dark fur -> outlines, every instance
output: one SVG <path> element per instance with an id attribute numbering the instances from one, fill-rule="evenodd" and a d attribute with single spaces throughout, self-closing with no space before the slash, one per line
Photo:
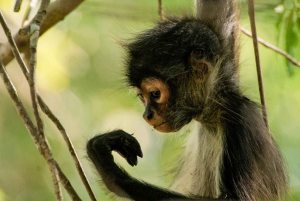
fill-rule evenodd
<path id="1" fill-rule="evenodd" d="M 284 163 L 276 144 L 265 125 L 261 113 L 261 108 L 241 93 L 237 76 L 237 68 L 239 55 L 237 38 L 236 2 L 227 0 L 204 0 L 199 4 L 201 12 L 197 14 L 197 18 L 171 19 L 158 23 L 154 28 L 146 31 L 138 36 L 127 45 L 128 53 L 126 77 L 130 86 L 139 87 L 143 79 L 151 77 L 159 78 L 168 86 L 171 96 L 166 117 L 167 122 L 179 129 L 194 119 L 201 124 L 198 134 L 189 142 L 194 146 L 187 146 L 187 150 L 183 156 L 173 187 L 178 193 L 163 190 L 131 177 L 114 163 L 110 152 L 114 150 L 119 152 L 132 165 L 136 165 L 137 161 L 136 156 L 142 156 L 138 143 L 131 136 L 120 130 L 107 134 L 98 136 L 90 140 L 87 146 L 88 154 L 101 176 L 106 186 L 113 192 L 122 197 L 131 198 L 135 200 L 158 200 L 193 197 L 204 201 L 206 197 L 225 199 L 236 199 L 245 201 L 268 200 L 282 200 L 288 186 Z M 209 67 L 197 77 L 197 73 L 191 63 L 191 57 L 196 57 L 194 52 L 198 52 L 196 56 Z"/>

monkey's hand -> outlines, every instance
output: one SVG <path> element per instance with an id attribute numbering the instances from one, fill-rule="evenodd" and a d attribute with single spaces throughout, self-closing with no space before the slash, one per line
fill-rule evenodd
<path id="1" fill-rule="evenodd" d="M 127 133 L 122 130 L 117 130 L 111 132 L 96 136 L 90 140 L 87 144 L 87 153 L 101 177 L 102 181 L 110 191 L 121 197 L 139 201 L 168 200 L 172 200 L 181 198 L 185 198 L 185 196 L 155 186 L 139 180 L 132 177 L 122 168 L 115 163 L 111 152 L 114 151 L 118 152 L 120 155 L 124 157 L 131 166 L 137 165 L 137 156 L 142 157 L 143 155 L 139 144 L 137 140 L 131 135 Z"/>
<path id="2" fill-rule="evenodd" d="M 93 150 L 93 152 L 98 152 L 99 155 L 105 154 L 107 158 L 107 155 L 104 153 L 107 152 L 115 151 L 118 152 L 121 156 L 125 158 L 130 165 L 133 166 L 137 165 L 137 156 L 142 157 L 143 157 L 142 151 L 140 146 L 137 140 L 131 135 L 122 130 L 117 130 L 105 134 L 99 135 L 90 140 L 88 144 L 90 144 Z M 106 153 L 108 154 L 112 156 L 110 153 Z"/>
<path id="3" fill-rule="evenodd" d="M 136 139 L 131 135 L 127 133 L 122 130 L 118 130 L 105 134 L 109 145 L 112 151 L 114 151 L 118 152 L 121 156 L 125 158 L 130 165 L 133 166 L 137 165 L 137 156 L 142 157 L 144 157 L 143 156 L 140 145 Z"/>

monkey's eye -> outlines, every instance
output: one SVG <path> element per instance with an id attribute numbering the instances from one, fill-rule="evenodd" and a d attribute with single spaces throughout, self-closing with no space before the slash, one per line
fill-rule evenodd
<path id="1" fill-rule="evenodd" d="M 159 99 L 161 95 L 160 91 L 152 91 L 151 93 L 150 91 L 150 96 L 155 99 Z"/>
<path id="2" fill-rule="evenodd" d="M 204 55 L 204 50 L 199 48 L 195 49 L 194 49 L 191 54 L 192 55 L 195 57 L 203 57 Z"/>
<path id="3" fill-rule="evenodd" d="M 138 96 L 138 98 L 143 102 L 145 102 L 145 100 L 142 94 L 140 93 L 136 95 Z"/>

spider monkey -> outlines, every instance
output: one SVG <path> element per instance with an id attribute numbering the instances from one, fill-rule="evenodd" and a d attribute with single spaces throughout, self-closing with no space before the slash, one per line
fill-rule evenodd
<path id="1" fill-rule="evenodd" d="M 87 144 L 87 154 L 96 168 L 107 188 L 118 196 L 139 201 L 168 200 L 186 200 L 191 199 L 204 200 L 232 200 L 253 201 L 281 200 L 286 192 L 288 184 L 284 162 L 277 146 L 264 123 L 260 107 L 241 93 L 238 80 L 237 71 L 239 53 L 238 46 L 238 29 L 236 5 L 236 0 L 203 0 L 197 2 L 199 12 L 196 18 L 170 19 L 157 23 L 155 27 L 140 34 L 126 45 L 128 52 L 126 75 L 128 84 L 134 88 L 145 109 L 143 117 L 153 128 L 161 132 L 173 132 L 179 130 L 193 119 L 200 123 L 197 134 L 190 136 L 187 142 L 186 149 L 182 156 L 177 175 L 169 190 L 160 188 L 132 177 L 114 162 L 111 152 L 116 151 L 126 159 L 129 164 L 133 166 L 137 165 L 137 156 L 143 156 L 139 143 L 134 137 L 122 130 L 117 130 L 93 137 Z"/>

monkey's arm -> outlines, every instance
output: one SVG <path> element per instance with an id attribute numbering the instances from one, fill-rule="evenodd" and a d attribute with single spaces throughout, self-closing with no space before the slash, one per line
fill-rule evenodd
<path id="1" fill-rule="evenodd" d="M 148 201 L 182 198 L 184 198 L 184 196 L 171 192 L 167 191 L 146 183 L 133 178 L 124 170 L 115 164 L 111 151 L 115 151 L 125 158 L 131 166 L 137 165 L 137 156 L 142 157 L 142 152 L 139 144 L 137 140 L 132 136 L 121 130 L 117 130 L 106 134 L 96 136 L 90 140 L 87 144 L 87 153 L 89 157 L 95 166 L 103 181 L 107 188 L 112 192 L 121 197 L 129 198 L 135 200 L 150 200 Z"/>
<path id="2" fill-rule="evenodd" d="M 131 166 L 137 165 L 137 156 L 142 157 L 142 152 L 139 143 L 133 136 L 128 134 L 122 130 L 117 130 L 109 133 L 96 136 L 87 142 L 87 154 L 95 166 L 103 181 L 107 188 L 112 192 L 121 197 L 129 198 L 138 201 L 174 200 L 192 200 L 211 201 L 216 199 L 200 198 L 194 199 L 186 197 L 177 193 L 166 190 L 136 179 L 132 177 L 124 170 L 115 164 L 111 151 L 117 152 L 126 159 Z"/>
<path id="3" fill-rule="evenodd" d="M 237 67 L 239 64 L 239 26 L 237 18 L 238 18 L 237 5 L 237 0 L 197 0 L 196 2 L 197 10 L 196 17 L 204 22 L 218 37 L 221 44 L 222 51 L 223 51 L 226 56 L 228 61 L 234 60 Z"/>
<path id="4" fill-rule="evenodd" d="M 236 20 L 237 14 L 236 8 L 237 4 L 237 0 L 197 0 L 196 2 L 197 10 L 196 17 L 204 22 L 217 34 L 220 39 L 228 39 L 228 38 L 227 34 L 231 34 L 231 30 L 234 30 L 233 26 L 237 26 Z"/>

